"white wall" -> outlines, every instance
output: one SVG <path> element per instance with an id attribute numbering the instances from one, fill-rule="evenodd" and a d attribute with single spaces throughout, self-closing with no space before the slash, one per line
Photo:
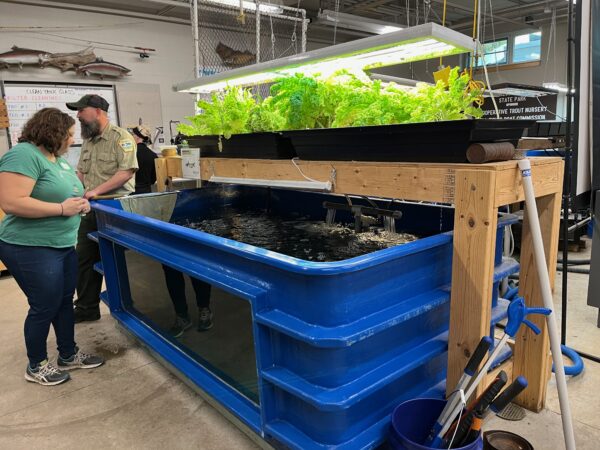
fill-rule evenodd
<path id="1" fill-rule="evenodd" d="M 193 114 L 195 100 L 190 95 L 173 92 L 171 87 L 175 83 L 193 78 L 193 48 L 190 26 L 179 25 L 141 19 L 100 14 L 4 3 L 0 3 L 0 27 L 66 27 L 62 29 L 41 30 L 48 33 L 79 39 L 133 46 L 147 47 L 157 49 L 148 59 L 140 59 L 137 52 L 116 51 L 115 48 L 94 44 L 96 55 L 108 61 L 123 65 L 131 70 L 130 76 L 114 81 L 106 79 L 101 83 L 112 84 L 138 83 L 156 85 L 160 91 L 163 126 L 168 140 L 168 120 L 182 120 L 184 116 Z M 87 42 L 71 41 L 34 32 L 0 31 L 0 53 L 9 50 L 14 45 L 53 52 L 71 52 L 80 50 L 88 46 Z M 91 82 L 102 82 L 98 79 L 82 77 L 71 71 L 62 73 L 57 69 L 49 67 L 43 69 L 26 65 L 22 70 L 12 68 L 8 70 L 0 69 L 0 77 L 6 81 Z M 139 116 L 144 117 L 144 112 L 140 111 Z"/>

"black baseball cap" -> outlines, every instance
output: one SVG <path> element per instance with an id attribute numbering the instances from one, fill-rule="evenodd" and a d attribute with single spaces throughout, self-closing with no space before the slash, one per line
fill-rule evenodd
<path id="1" fill-rule="evenodd" d="M 109 103 L 105 99 L 98 95 L 92 94 L 82 96 L 77 102 L 66 103 L 67 108 L 71 110 L 79 110 L 88 107 L 98 108 L 108 112 L 109 107 Z"/>

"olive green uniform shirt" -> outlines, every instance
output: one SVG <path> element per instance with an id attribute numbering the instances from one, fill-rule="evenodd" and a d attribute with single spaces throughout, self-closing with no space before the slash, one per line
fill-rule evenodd
<path id="1" fill-rule="evenodd" d="M 88 191 L 93 189 L 107 181 L 119 171 L 133 169 L 134 171 L 138 169 L 136 153 L 137 146 L 132 136 L 126 130 L 109 123 L 100 135 L 83 142 L 77 170 L 83 175 L 83 184 Z M 133 177 L 121 187 L 103 194 L 127 195 L 135 191 L 135 178 Z"/>

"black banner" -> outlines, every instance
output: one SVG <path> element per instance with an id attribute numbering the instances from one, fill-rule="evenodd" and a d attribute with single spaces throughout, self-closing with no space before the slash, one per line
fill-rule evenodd
<path id="1" fill-rule="evenodd" d="M 538 97 L 531 97 L 504 95 L 494 97 L 498 108 L 501 119 L 515 119 L 544 120 L 556 120 L 555 116 L 557 105 L 557 94 L 550 94 Z M 483 118 L 491 119 L 496 118 L 496 112 L 491 98 L 486 97 L 483 107 L 484 113 Z"/>

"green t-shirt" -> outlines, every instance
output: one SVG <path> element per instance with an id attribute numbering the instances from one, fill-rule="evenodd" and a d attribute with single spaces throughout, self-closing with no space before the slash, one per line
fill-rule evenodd
<path id="1" fill-rule="evenodd" d="M 0 160 L 0 172 L 11 172 L 24 175 L 36 181 L 30 197 L 38 200 L 58 204 L 70 197 L 81 197 L 84 193 L 83 187 L 74 170 L 65 159 L 57 157 L 55 162 L 48 160 L 37 147 L 29 143 L 20 143 L 7 152 Z M 60 248 L 72 247 L 76 244 L 78 228 L 81 220 L 79 215 L 69 217 L 58 216 L 30 219 L 7 214 L 0 224 L 0 240 L 12 244 L 28 246 L 40 246 Z"/>

